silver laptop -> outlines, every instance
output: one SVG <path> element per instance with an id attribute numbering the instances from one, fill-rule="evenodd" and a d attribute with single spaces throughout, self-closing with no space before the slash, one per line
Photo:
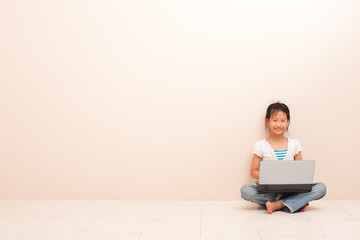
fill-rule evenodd
<path id="1" fill-rule="evenodd" d="M 295 161 L 287 160 L 264 160 L 260 162 L 260 176 L 259 180 L 258 189 L 261 192 L 276 192 L 280 193 L 293 192 L 310 192 L 312 188 L 313 179 L 315 166 L 315 160 L 293 160 Z"/>

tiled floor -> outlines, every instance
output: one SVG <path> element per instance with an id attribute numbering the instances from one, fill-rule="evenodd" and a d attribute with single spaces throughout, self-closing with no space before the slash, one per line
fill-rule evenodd
<path id="1" fill-rule="evenodd" d="M 7 240 L 112 240 L 223 240 L 248 239 L 254 240 L 323 239 L 360 240 L 360 200 L 352 201 L 331 201 L 323 200 L 312 202 L 306 212 L 292 214 L 281 211 L 276 212 L 270 215 L 262 208 L 254 204 L 243 201 L 233 201 L 229 202 L 221 201 L 55 201 L 15 200 L 0 200 L 0 240 Z"/>

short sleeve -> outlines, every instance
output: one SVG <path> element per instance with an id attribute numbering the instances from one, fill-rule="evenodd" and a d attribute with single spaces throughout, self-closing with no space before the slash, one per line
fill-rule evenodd
<path id="1" fill-rule="evenodd" d="M 295 149 L 294 150 L 296 156 L 301 150 L 302 152 L 302 148 L 300 142 L 298 140 L 294 140 L 294 145 Z"/>
<path id="2" fill-rule="evenodd" d="M 263 158 L 263 150 L 261 146 L 261 142 L 257 142 L 254 147 L 253 150 L 253 152 L 251 153 L 255 154 L 261 158 Z"/>

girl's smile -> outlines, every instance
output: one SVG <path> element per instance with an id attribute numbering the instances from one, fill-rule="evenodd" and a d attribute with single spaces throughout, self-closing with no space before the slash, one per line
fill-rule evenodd
<path id="1" fill-rule="evenodd" d="M 270 119 L 266 119 L 266 122 L 270 129 L 271 134 L 280 135 L 284 134 L 287 129 L 289 121 L 287 120 L 287 116 L 285 112 L 281 111 L 276 111 L 278 112 L 274 112 L 271 116 Z"/>

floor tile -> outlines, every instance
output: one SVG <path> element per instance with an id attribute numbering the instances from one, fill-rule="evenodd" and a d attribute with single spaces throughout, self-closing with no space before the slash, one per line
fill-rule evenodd
<path id="1" fill-rule="evenodd" d="M 125 233 L 113 232 L 109 233 L 103 232 L 87 232 L 83 234 L 82 234 L 78 240 L 138 240 L 140 233 Z"/>
<path id="2" fill-rule="evenodd" d="M 329 221 L 325 219 L 322 220 L 324 221 L 311 221 L 310 223 L 317 233 L 321 235 L 342 234 L 357 234 L 360 238 L 360 221 L 355 220 L 347 221 Z"/>
<path id="3" fill-rule="evenodd" d="M 26 233 L 15 239 L 18 240 L 77 240 L 80 234 L 81 233 L 71 232 L 36 232 L 33 231 Z"/>
<path id="4" fill-rule="evenodd" d="M 261 234 L 261 240 L 324 240 L 322 237 L 315 233 L 311 233 L 295 234 L 286 234 L 280 233 L 282 234 Z"/>
<path id="5" fill-rule="evenodd" d="M 131 217 L 131 215 L 123 216 L 119 215 L 121 216 L 105 216 L 98 219 L 88 230 L 90 232 L 116 232 L 139 233 L 143 231 L 147 221 L 147 219 L 143 218 Z"/>
<path id="6" fill-rule="evenodd" d="M 306 222 L 294 224 L 288 224 L 285 219 L 281 222 L 274 222 L 276 221 L 271 222 L 261 223 L 257 223 L 257 228 L 261 236 L 266 235 L 274 235 L 278 236 L 285 235 L 309 235 L 313 233 L 313 228 Z"/>
<path id="7" fill-rule="evenodd" d="M 163 240 L 183 240 L 212 240 L 217 239 L 225 240 L 242 239 L 257 240 L 308 239 L 313 240 L 360 239 L 360 200 L 335 201 L 323 200 L 311 202 L 307 211 L 293 214 L 282 211 L 277 211 L 270 215 L 264 207 L 245 201 L 128 201 L 36 200 L 0 200 L 0 239 L 9 240 L 54 240 L 58 239 L 65 240 L 119 239 L 124 240 Z"/>
<path id="8" fill-rule="evenodd" d="M 202 212 L 206 214 L 209 213 L 216 213 L 225 214 L 239 212 L 243 212 L 248 210 L 247 205 L 244 201 L 204 201 L 203 203 Z"/>
<path id="9" fill-rule="evenodd" d="M 334 201 L 335 206 L 340 209 L 341 209 L 347 213 L 354 218 L 360 221 L 360 200 L 353 200 L 351 201 Z"/>
<path id="10" fill-rule="evenodd" d="M 201 212 L 196 213 L 192 212 L 176 210 L 165 210 L 159 209 L 158 211 L 157 209 L 151 217 L 150 220 L 155 221 L 199 221 L 200 223 L 201 217 Z"/>
<path id="11" fill-rule="evenodd" d="M 202 234 L 245 234 L 247 233 L 254 234 L 258 232 L 254 223 L 250 221 L 226 221 L 222 222 L 216 221 L 206 221 L 201 223 L 201 230 Z"/>
<path id="12" fill-rule="evenodd" d="M 166 232 L 144 232 L 141 236 L 139 240 L 199 240 L 199 233 L 182 233 L 176 232 L 178 233 Z"/>
<path id="13" fill-rule="evenodd" d="M 12 216 L 8 216 L 6 217 L 1 217 L 0 220 L 0 232 L 22 232 L 30 230 L 43 221 L 43 219 L 41 218 L 31 216 L 31 217 L 25 216 L 27 217 L 21 216 L 15 216 L 17 217 Z"/>
<path id="14" fill-rule="evenodd" d="M 184 233 L 199 234 L 200 232 L 200 221 L 149 221 L 146 226 L 144 232 L 145 233 Z"/>
<path id="15" fill-rule="evenodd" d="M 199 240 L 240 240 L 238 239 L 245 240 L 261 240 L 261 239 L 258 233 L 244 233 L 238 234 L 218 233 L 214 234 L 214 233 L 207 234 L 209 233 L 202 233 L 201 235 L 201 239 Z"/>
<path id="16" fill-rule="evenodd" d="M 53 232 L 76 232 L 80 233 L 87 230 L 90 226 L 94 223 L 95 219 L 91 219 L 85 218 L 83 219 L 78 219 L 72 220 L 66 219 L 48 219 L 36 225 L 32 230 L 32 231 L 39 232 L 48 232 L 46 231 Z"/>
<path id="17" fill-rule="evenodd" d="M 2 232 L 0 230 L 0 239 L 8 240 L 12 240 L 17 238 L 19 236 L 23 234 L 24 233 L 20 232 L 6 231 Z"/>
<path id="18" fill-rule="evenodd" d="M 219 214 L 221 213 L 213 214 L 202 214 L 202 223 L 212 223 L 210 222 L 217 223 L 236 222 L 253 222 L 253 217 L 247 212 L 233 212 L 235 213 Z"/>
<path id="19" fill-rule="evenodd" d="M 343 239 L 350 240 L 359 240 L 360 238 L 360 234 L 358 233 L 351 233 L 353 234 L 346 233 L 343 233 L 339 234 L 324 234 L 320 235 L 322 240 L 345 240 Z"/>

